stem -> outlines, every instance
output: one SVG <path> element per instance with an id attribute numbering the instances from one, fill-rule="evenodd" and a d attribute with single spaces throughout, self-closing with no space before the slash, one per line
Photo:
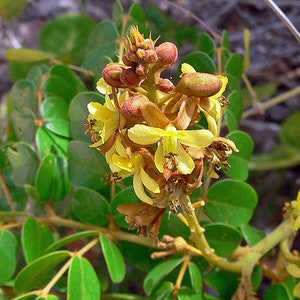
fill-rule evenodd
<path id="1" fill-rule="evenodd" d="M 15 204 L 10 194 L 10 192 L 7 186 L 2 172 L 0 172 L 0 188 L 2 189 L 3 193 L 6 198 L 6 202 L 9 207 L 10 207 L 11 211 L 15 211 Z"/>
<path id="2" fill-rule="evenodd" d="M 299 86 L 295 88 L 288 91 L 265 102 L 261 103 L 261 107 L 264 111 L 265 110 L 274 106 L 291 98 L 300 94 L 300 88 Z M 253 108 L 243 113 L 243 119 L 247 118 L 256 114 L 257 114 L 257 109 L 255 108 Z"/>
<path id="3" fill-rule="evenodd" d="M 201 227 L 194 212 L 190 214 L 185 215 L 191 232 L 191 238 L 202 253 L 203 257 L 212 265 L 220 268 L 227 271 L 240 273 L 242 270 L 242 263 L 238 261 L 239 262 L 231 262 L 215 254 L 214 250 L 209 245 L 204 234 L 205 229 Z"/>
<path id="4" fill-rule="evenodd" d="M 266 3 L 281 20 L 286 26 L 294 36 L 299 43 L 300 43 L 300 34 L 296 28 L 289 19 L 277 5 L 274 1 L 270 0 L 265 0 Z"/>
<path id="5" fill-rule="evenodd" d="M 174 287 L 174 291 L 173 293 L 175 297 L 176 297 L 178 290 L 181 287 L 182 281 L 189 265 L 191 258 L 190 256 L 185 256 L 185 258 L 178 274 L 176 282 Z"/>

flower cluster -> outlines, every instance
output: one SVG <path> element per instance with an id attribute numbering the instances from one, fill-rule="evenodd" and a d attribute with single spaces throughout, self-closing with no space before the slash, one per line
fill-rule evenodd
<path id="1" fill-rule="evenodd" d="M 228 165 L 227 159 L 233 150 L 238 151 L 232 141 L 218 136 L 218 122 L 221 116 L 221 107 L 226 101 L 223 95 L 227 84 L 227 77 L 223 76 L 196 72 L 193 67 L 184 63 L 181 68 L 182 72 L 179 82 L 175 85 L 168 78 L 163 78 L 162 73 L 176 62 L 178 55 L 177 46 L 170 42 L 166 42 L 156 45 L 157 40 L 152 40 L 151 36 L 147 39 L 140 33 L 137 27 L 132 27 L 129 36 L 124 41 L 125 54 L 120 59 L 120 63 L 109 63 L 102 72 L 102 77 L 96 85 L 99 92 L 105 94 L 105 103 L 92 102 L 87 105 L 89 113 L 87 127 L 92 136 L 92 146 L 105 153 L 106 159 L 112 172 L 108 180 L 113 183 L 133 175 L 133 185 L 136 194 L 144 204 L 135 208 L 127 205 L 119 206 L 119 211 L 127 215 L 127 221 L 135 224 L 144 232 L 145 227 L 151 234 L 156 234 L 161 215 L 168 207 L 175 212 L 181 207 L 188 214 L 184 199 L 201 185 L 204 170 L 208 170 L 208 176 L 216 177 L 215 169 Z M 201 118 L 206 118 L 207 128 L 200 127 L 199 122 Z"/>

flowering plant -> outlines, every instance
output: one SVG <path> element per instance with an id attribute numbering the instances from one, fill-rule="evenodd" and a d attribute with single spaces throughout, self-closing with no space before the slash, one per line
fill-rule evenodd
<path id="1" fill-rule="evenodd" d="M 265 102 L 257 103 L 253 96 L 253 107 L 244 112 L 242 81 L 254 96 L 255 91 L 246 74 L 249 66 L 247 50 L 244 57 L 231 51 L 228 34 L 202 33 L 195 27 L 184 27 L 151 6 L 147 15 L 141 5 L 134 3 L 127 16 L 120 2 L 114 4 L 113 19 L 97 23 L 86 15 L 65 15 L 50 21 L 41 32 L 41 49 L 8 49 L 6 53 L 14 83 L 0 108 L 0 298 L 20 300 L 31 299 L 43 300 L 154 299 L 201 299 L 205 300 L 242 299 L 257 299 L 262 294 L 264 300 L 296 299 L 300 294 L 300 261 L 296 240 L 300 225 L 300 193 L 295 199 L 284 204 L 281 224 L 265 232 L 255 227 L 254 212 L 267 214 L 261 204 L 258 186 L 273 196 L 270 185 L 266 189 L 257 171 L 291 167 L 299 162 L 300 152 L 299 135 L 300 115 L 296 112 L 282 124 L 279 150 L 263 155 L 253 154 L 254 143 L 250 135 L 239 129 L 241 120 L 300 93 L 299 87 Z M 182 58 L 176 45 L 183 45 L 187 39 L 197 50 Z M 160 33 L 151 13 L 169 25 L 169 30 Z M 293 199 L 297 192 L 295 187 L 289 191 L 289 198 Z M 8 7 L 6 3 L 0 14 L 8 16 Z M 23 1 L 8 1 L 15 8 Z M 98 91 L 90 91 L 92 85 Z"/>

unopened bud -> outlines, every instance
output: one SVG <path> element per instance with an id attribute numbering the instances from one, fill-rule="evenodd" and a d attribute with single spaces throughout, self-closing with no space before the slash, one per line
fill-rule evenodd
<path id="1" fill-rule="evenodd" d="M 127 56 L 128 55 L 123 55 L 122 59 L 123 63 L 127 66 L 132 66 L 136 63 L 133 61 L 128 59 Z"/>
<path id="2" fill-rule="evenodd" d="M 128 68 L 130 69 L 123 69 L 123 70 L 120 76 L 120 80 L 125 87 L 138 86 L 138 85 L 141 80 L 142 79 L 138 76 L 133 68 Z"/>
<path id="3" fill-rule="evenodd" d="M 156 48 L 157 57 L 158 55 L 158 60 L 159 64 L 164 65 L 171 65 L 175 63 L 178 57 L 178 53 L 177 46 L 174 44 L 170 42 L 165 42 L 161 44 Z"/>
<path id="4" fill-rule="evenodd" d="M 157 62 L 158 60 L 158 56 L 155 50 L 153 49 L 148 49 L 150 50 L 146 50 L 145 53 L 144 59 L 143 59 L 145 63 L 152 64 Z"/>
<path id="5" fill-rule="evenodd" d="M 117 63 L 112 63 L 110 64 L 109 64 L 104 68 L 102 72 L 102 76 L 106 83 L 113 87 L 119 88 L 124 86 L 120 79 L 122 73 L 124 69 Z"/>
<path id="6" fill-rule="evenodd" d="M 199 97 L 209 97 L 216 94 L 221 90 L 222 86 L 222 81 L 216 76 L 212 74 L 206 73 L 201 73 L 198 72 L 194 73 L 184 73 L 181 79 L 176 86 L 175 91 L 176 92 L 190 96 Z"/>
<path id="7" fill-rule="evenodd" d="M 168 79 L 161 79 L 158 83 L 157 85 L 156 83 L 156 88 L 163 92 L 167 93 L 171 92 L 174 88 L 174 86 L 172 82 Z"/>
<path id="8" fill-rule="evenodd" d="M 143 120 L 143 116 L 141 110 L 142 105 L 150 101 L 147 96 L 140 94 L 138 94 L 134 96 L 129 98 L 125 101 L 120 109 L 120 112 L 128 119 L 135 121 L 141 121 Z"/>

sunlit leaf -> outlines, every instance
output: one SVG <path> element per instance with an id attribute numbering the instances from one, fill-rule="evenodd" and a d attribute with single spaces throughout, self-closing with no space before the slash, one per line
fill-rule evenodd
<path id="1" fill-rule="evenodd" d="M 265 237 L 265 233 L 262 231 L 248 224 L 246 224 L 242 226 L 241 225 L 241 229 L 243 236 L 248 244 L 251 246 L 253 246 L 254 245 Z"/>
<path id="2" fill-rule="evenodd" d="M 153 296 L 154 299 L 169 300 L 172 295 L 174 287 L 173 283 L 168 281 L 165 281 L 154 291 Z"/>
<path id="3" fill-rule="evenodd" d="M 227 180 L 220 181 L 213 185 L 209 190 L 208 195 L 208 199 L 206 207 L 205 212 L 209 217 L 218 222 L 226 223 L 233 226 L 240 226 L 248 223 L 252 216 L 255 207 L 257 203 L 257 196 L 255 190 L 248 184 L 244 182 L 230 179 L 225 179 Z"/>
<path id="4" fill-rule="evenodd" d="M 197 46 L 198 50 L 207 54 L 212 58 L 215 56 L 215 50 L 216 46 L 215 42 L 211 36 L 205 33 L 202 33 L 199 38 L 198 40 L 198 44 Z"/>
<path id="5" fill-rule="evenodd" d="M 205 235 L 208 241 L 210 246 L 215 250 L 218 255 L 223 256 L 227 256 L 233 253 L 233 252 L 240 244 L 242 240 L 242 236 L 239 231 L 235 228 L 231 226 L 225 224 L 217 223 L 213 223 L 205 226 Z"/>
<path id="6" fill-rule="evenodd" d="M 88 16 L 84 15 L 76 14 L 70 15 L 62 15 L 52 20 L 42 29 L 40 37 L 40 42 L 42 50 L 53 54 L 61 60 L 65 62 L 70 63 L 76 64 L 81 62 L 84 56 L 86 48 L 88 38 L 95 24 L 94 20 Z"/>
<path id="7" fill-rule="evenodd" d="M 268 288 L 264 294 L 263 299 L 264 300 L 284 300 L 282 299 L 289 300 L 294 300 L 294 298 L 290 293 L 287 287 L 283 284 L 274 284 Z"/>
<path id="8" fill-rule="evenodd" d="M 86 258 L 82 257 L 74 257 L 71 264 L 68 275 L 68 283 L 67 300 L 76 300 L 80 299 L 89 300 L 100 300 L 100 284 L 96 272 L 91 264 Z"/>
<path id="9" fill-rule="evenodd" d="M 8 60 L 12 61 L 29 62 L 37 62 L 44 61 L 49 59 L 54 56 L 53 55 L 46 52 L 34 49 L 24 48 L 18 48 L 16 49 L 12 48 L 7 50 L 5 54 Z"/>
<path id="10" fill-rule="evenodd" d="M 152 292 L 167 275 L 171 272 L 179 265 L 183 262 L 184 258 L 185 257 L 181 257 L 179 258 L 171 258 L 168 260 L 159 264 L 152 269 L 147 275 L 144 281 L 144 289 L 146 293 L 151 294 Z"/>
<path id="11" fill-rule="evenodd" d="M 25 258 L 27 263 L 29 263 L 43 255 L 45 249 L 54 241 L 52 233 L 50 229 L 45 225 L 36 221 L 34 218 L 27 219 L 22 228 L 22 246 Z"/>
<path id="12" fill-rule="evenodd" d="M 106 234 L 100 234 L 100 240 L 102 252 L 106 263 L 109 274 L 111 279 L 114 283 L 118 283 L 122 281 L 124 278 L 126 274 L 126 269 L 124 259 L 118 247 L 109 239 L 104 235 Z"/>
<path id="13" fill-rule="evenodd" d="M 100 194 L 91 189 L 80 187 L 74 190 L 72 194 L 71 204 L 72 206 L 72 210 L 76 217 L 82 222 L 95 225 L 102 226 L 108 223 L 110 211 L 109 205 L 106 199 Z"/>
<path id="14" fill-rule="evenodd" d="M 57 266 L 70 257 L 70 252 L 63 250 L 61 251 L 53 252 L 43 256 L 35 260 L 28 265 L 20 271 L 15 280 L 15 290 L 18 292 L 24 292 L 28 291 L 32 289 L 41 287 L 50 279 L 53 274 L 52 272 Z"/>
<path id="15" fill-rule="evenodd" d="M 248 29 L 244 29 L 244 47 L 245 51 L 244 56 L 243 67 L 244 71 L 247 71 L 250 65 L 250 45 L 251 31 Z"/>
<path id="16" fill-rule="evenodd" d="M 203 294 L 203 293 L 202 275 L 198 267 L 195 263 L 191 262 L 190 261 L 188 269 L 191 281 L 191 284 L 196 293 L 200 294 L 199 295 Z"/>
<path id="17" fill-rule="evenodd" d="M 11 278 L 14 273 L 17 263 L 17 257 L 18 243 L 16 238 L 13 233 L 7 230 L 4 230 L 0 229 L 0 266 L 1 264 L 0 273 L 0 284 L 1 286 Z"/>

